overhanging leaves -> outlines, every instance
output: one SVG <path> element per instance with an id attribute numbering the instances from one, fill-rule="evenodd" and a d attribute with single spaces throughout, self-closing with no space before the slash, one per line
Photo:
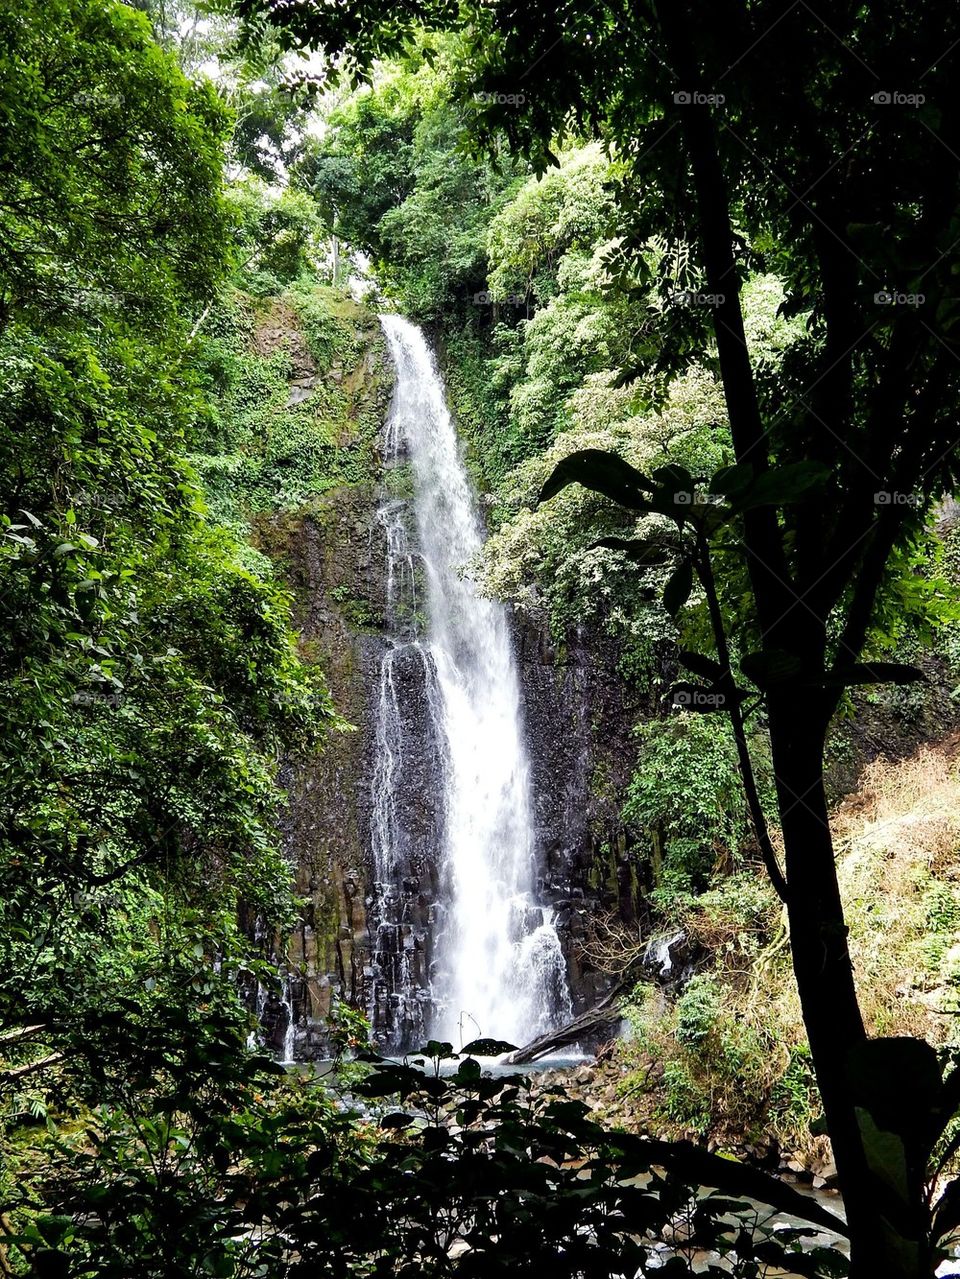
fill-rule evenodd
<path id="1" fill-rule="evenodd" d="M 725 675 L 724 669 L 716 659 L 687 650 L 681 650 L 678 655 L 678 662 L 687 669 L 698 675 L 711 681 L 717 681 Z"/>
<path id="2" fill-rule="evenodd" d="M 683 561 L 671 575 L 665 586 L 663 596 L 663 606 L 671 616 L 675 617 L 686 603 L 692 590 L 693 582 L 693 570 L 690 561 Z"/>
<path id="3" fill-rule="evenodd" d="M 748 1197 L 778 1210 L 819 1225 L 842 1236 L 848 1235 L 845 1223 L 809 1197 L 801 1194 L 778 1179 L 733 1160 L 713 1154 L 685 1142 L 646 1141 L 640 1138 L 637 1150 L 650 1164 L 662 1166 L 689 1183 L 714 1187 L 728 1194 Z"/>
<path id="4" fill-rule="evenodd" d="M 571 484 L 578 483 L 632 510 L 645 511 L 650 508 L 646 497 L 654 492 L 650 481 L 618 455 L 600 450 L 588 449 L 573 453 L 559 463 L 543 487 L 538 499 L 538 505 L 550 499 Z"/>
<path id="5" fill-rule="evenodd" d="M 740 668 L 743 674 L 760 688 L 766 691 L 774 686 L 792 683 L 798 687 L 839 688 L 852 686 L 890 683 L 901 685 L 927 680 L 925 674 L 918 668 L 911 665 L 889 662 L 853 663 L 820 673 L 806 672 L 799 655 L 781 650 L 770 650 L 765 652 L 747 654 L 740 660 Z"/>
<path id="6" fill-rule="evenodd" d="M 770 469 L 762 473 L 746 487 L 736 493 L 731 499 L 735 510 L 744 511 L 766 505 L 780 506 L 803 500 L 811 496 L 816 489 L 824 485 L 831 473 L 829 468 L 820 463 L 808 461 L 801 461 Z"/>

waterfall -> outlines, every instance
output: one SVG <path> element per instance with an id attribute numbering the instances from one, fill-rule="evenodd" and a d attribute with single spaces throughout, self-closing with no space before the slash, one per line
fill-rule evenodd
<path id="1" fill-rule="evenodd" d="M 246 1046 L 252 1051 L 271 1047 L 282 1064 L 293 1064 L 296 1059 L 297 1018 L 294 1003 L 294 976 L 283 961 L 277 961 L 275 954 L 272 959 L 277 965 L 278 990 L 272 990 L 258 978 L 251 1002 L 251 1010 L 255 1015 L 255 1028 L 247 1035 Z M 259 920 L 256 928 L 262 929 Z"/>
<path id="2" fill-rule="evenodd" d="M 285 1015 L 283 1045 L 280 1059 L 285 1065 L 295 1062 L 296 1030 L 296 1017 L 293 1002 L 293 983 L 291 974 L 288 972 L 283 975 L 282 988 L 282 999 Z"/>
<path id="3" fill-rule="evenodd" d="M 408 462 L 412 472 L 412 499 L 386 498 L 377 512 L 386 547 L 386 621 L 389 640 L 382 660 L 376 705 L 371 834 L 381 928 L 398 930 L 397 899 L 410 863 L 401 820 L 410 785 L 410 748 L 405 742 L 405 681 L 397 679 L 398 666 L 419 666 L 438 786 L 436 863 L 439 876 L 426 995 L 415 990 L 405 942 L 393 945 L 390 979 L 394 1006 L 425 998 L 432 1011 L 426 1019 L 431 1035 L 458 1044 L 482 1034 L 522 1044 L 569 1017 L 571 1008 L 563 955 L 550 910 L 539 901 L 530 776 L 521 716 L 519 683 L 505 608 L 478 593 L 467 569 L 483 542 L 483 531 L 438 372 L 421 330 L 398 316 L 381 317 L 398 376 L 385 434 L 386 463 Z"/>

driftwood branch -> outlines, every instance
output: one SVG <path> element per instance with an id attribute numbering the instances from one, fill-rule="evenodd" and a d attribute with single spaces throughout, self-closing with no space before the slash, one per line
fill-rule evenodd
<path id="1" fill-rule="evenodd" d="M 608 1027 L 622 1018 L 622 1004 L 624 995 L 635 983 L 631 980 L 623 980 L 596 1004 L 557 1030 L 541 1036 L 505 1057 L 504 1061 L 510 1064 L 521 1064 L 534 1061 L 558 1049 L 571 1046 L 581 1039 Z"/>

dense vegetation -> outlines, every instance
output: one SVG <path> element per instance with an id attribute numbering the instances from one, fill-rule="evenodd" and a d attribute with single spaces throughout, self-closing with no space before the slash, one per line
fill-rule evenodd
<path id="1" fill-rule="evenodd" d="M 853 1275 L 930 1276 L 960 1218 L 954 1181 L 932 1211 L 923 1178 L 953 1170 L 960 928 L 955 761 L 946 747 L 869 768 L 856 806 L 827 819 L 871 755 L 862 726 L 895 738 L 891 758 L 945 732 L 960 674 L 960 561 L 949 506 L 954 480 L 955 173 L 941 159 L 954 136 L 954 108 L 870 130 L 866 154 L 845 165 L 865 80 L 812 21 L 757 5 L 698 19 L 696 40 L 658 6 L 638 17 L 612 7 L 399 6 L 393 19 L 365 6 L 240 4 L 242 30 L 227 6 L 58 0 L 0 5 L 0 245 L 3 717 L 0 930 L 0 1273 L 49 1275 L 637 1274 L 666 1238 L 676 1254 L 655 1272 L 687 1273 L 697 1247 L 749 1277 L 781 1262 L 799 1274 L 845 1274 L 847 1261 L 804 1229 L 774 1232 L 744 1196 L 828 1229 L 837 1222 L 775 1180 L 681 1139 L 764 1153 L 833 1143 L 854 1239 Z M 384 1062 L 368 1048 L 362 1010 L 334 1007 L 328 1025 L 337 1060 L 324 1083 L 286 1074 L 264 1050 L 254 1009 L 282 989 L 285 938 L 300 909 L 283 849 L 284 773 L 346 727 L 294 622 L 297 600 L 265 546 L 271 519 L 312 510 L 377 471 L 380 415 L 368 388 L 373 312 L 343 287 L 363 255 L 382 294 L 434 336 L 491 532 L 477 575 L 562 650 L 576 631 L 607 647 L 639 713 L 621 817 L 643 906 L 643 942 L 612 920 L 590 940 L 591 961 L 636 981 L 647 936 L 684 935 L 695 975 L 671 993 L 639 980 L 618 1054 L 618 1098 L 605 1127 L 561 1090 L 483 1076 L 471 1053 L 429 1044 L 435 1073 Z M 894 35 L 939 86 L 953 65 L 942 14 L 911 28 L 899 13 L 843 16 L 841 44 L 894 77 L 887 49 Z M 678 171 L 661 66 L 709 88 L 753 32 L 778 30 L 763 72 L 751 58 L 727 85 L 733 121 L 718 142 L 704 101 L 682 120 L 686 158 Z M 320 41 L 345 62 L 323 85 L 283 48 Z M 345 587 L 342 610 L 361 630 L 371 619 Z M 928 309 L 863 300 L 921 292 Z"/>
<path id="2" fill-rule="evenodd" d="M 244 913 L 280 929 L 296 910 L 278 837 L 277 753 L 313 750 L 335 716 L 321 675 L 298 660 L 286 593 L 245 543 L 209 514 L 204 489 L 186 456 L 203 448 L 215 429 L 211 383 L 214 355 L 201 331 L 210 305 L 245 252 L 250 233 L 228 204 L 222 175 L 230 118 L 209 83 L 185 79 L 175 59 L 158 48 L 146 18 L 121 4 L 57 3 L 4 9 L 3 324 L 3 665 L 2 1031 L 3 1199 L 7 1234 L 23 1229 L 26 1209 L 56 1200 L 49 1178 L 63 1175 L 75 1195 L 147 1176 L 161 1195 L 165 1153 L 189 1131 L 200 1143 L 224 1110 L 247 1098 L 265 1064 L 246 1055 L 249 1024 L 237 988 L 256 981 L 262 965 L 240 927 Z M 73 1232 L 69 1215 L 31 1235 L 33 1253 Z M 101 1150 L 94 1178 L 88 1168 L 93 1148 Z M 157 1254 L 156 1273 L 173 1273 Z"/>
<path id="3" fill-rule="evenodd" d="M 621 173 L 594 145 L 570 146 L 544 177 L 498 174 L 473 161 L 485 189 L 499 177 L 503 190 L 479 222 L 472 207 L 464 215 L 472 231 L 471 276 L 447 269 L 448 294 L 439 302 L 433 284 L 438 246 L 424 243 L 412 212 L 430 201 L 437 176 L 463 165 L 462 138 L 435 123 L 454 114 L 449 69 L 444 97 L 442 59 L 425 93 L 423 67 L 393 68 L 334 112 L 331 132 L 309 161 L 311 176 L 351 169 L 368 177 L 341 186 L 339 218 L 389 278 L 404 308 L 431 324 L 443 339 L 446 374 L 470 445 L 477 479 L 492 500 L 494 529 L 481 567 L 488 589 L 536 617 L 545 614 L 560 644 L 573 626 L 593 625 L 616 640 L 621 675 L 643 698 L 654 696 L 655 717 L 638 723 L 636 771 L 623 809 L 654 915 L 650 928 L 705 938 L 718 966 L 685 993 L 675 1015 L 696 1007 L 702 1033 L 676 1038 L 654 992 L 638 988 L 635 1018 L 667 1075 L 654 1074 L 651 1100 L 674 1130 L 760 1136 L 766 1126 L 802 1147 L 819 1109 L 798 1009 L 781 995 L 788 969 L 779 904 L 759 868 L 731 732 L 712 718 L 677 712 L 668 695 L 678 678 L 678 627 L 660 600 L 663 564 L 635 560 L 636 521 L 586 489 L 568 489 L 548 506 L 536 499 L 558 461 L 583 448 L 613 450 L 645 472 L 670 464 L 708 475 L 730 458 L 732 447 L 720 383 L 706 349 L 664 387 L 654 373 L 624 381 L 622 368 L 637 357 L 637 337 L 647 331 L 651 306 L 666 315 L 669 307 L 645 290 L 618 288 L 615 257 L 628 227 Z M 924 662 L 933 684 L 857 696 L 831 730 L 828 775 L 834 800 L 843 792 L 862 747 L 850 717 L 905 722 L 904 742 L 938 731 L 945 697 L 957 686 L 954 537 L 925 532 L 904 552 L 875 617 L 873 655 Z M 786 314 L 784 287 L 774 274 L 749 274 L 742 292 L 747 335 L 757 366 L 773 379 L 805 338 L 808 316 Z M 903 977 L 894 964 L 871 982 L 871 1024 L 877 1033 L 922 1030 L 940 1043 L 952 1025 L 901 1005 L 889 989 Z M 406 120 L 404 136 L 428 140 L 437 153 L 384 204 L 350 198 L 397 159 L 399 119 Z M 701 595 L 683 610 L 681 635 L 691 648 L 710 642 L 706 602 Z M 764 808 L 774 812 L 773 777 L 760 722 L 751 732 Z M 950 977 L 924 962 L 916 967 L 916 991 L 943 990 L 951 1007 Z M 936 873 L 919 891 L 955 902 L 955 889 Z M 880 943 L 866 902 L 853 901 L 854 918 Z M 732 599 L 745 588 L 740 569 L 726 586 Z M 653 271 L 664 248 L 653 242 L 646 251 Z M 668 527 L 667 518 L 652 516 L 640 531 Z M 757 1084 L 743 1091 L 745 1065 L 757 1072 Z M 623 964 L 625 951 L 609 945 L 607 959 Z M 903 925 L 925 935 L 926 918 Z M 760 983 L 770 1001 L 754 1008 Z M 390 274 L 397 259 L 406 263 L 404 275 Z"/>

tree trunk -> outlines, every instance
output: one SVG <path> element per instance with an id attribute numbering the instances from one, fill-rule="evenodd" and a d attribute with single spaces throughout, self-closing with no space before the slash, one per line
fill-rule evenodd
<path id="1" fill-rule="evenodd" d="M 585 1037 L 594 1035 L 601 1030 L 608 1030 L 623 1018 L 623 997 L 633 984 L 633 979 L 625 974 L 623 979 L 596 1004 L 556 1030 L 542 1036 L 507 1055 L 503 1060 L 511 1065 L 532 1062 L 559 1049 L 573 1045 Z"/>
<path id="2" fill-rule="evenodd" d="M 823 751 L 830 710 L 827 700 L 808 686 L 771 691 L 768 700 L 770 733 L 786 862 L 787 900 L 794 969 L 828 1132 L 832 1142 L 851 1235 L 851 1279 L 930 1279 L 918 1246 L 915 1257 L 900 1255 L 879 1211 L 877 1189 L 868 1168 L 847 1075 L 847 1054 L 866 1037 L 855 989 L 822 776 Z M 710 106 L 675 97 L 694 181 L 702 258 L 709 290 L 720 299 L 713 316 L 718 359 L 737 462 L 750 462 L 758 472 L 767 467 L 767 449 L 743 322 L 727 192 Z M 798 596 L 790 579 L 780 524 L 774 506 L 759 506 L 743 515 L 746 560 L 764 649 L 782 647 L 810 660 L 823 657 L 825 632 L 824 618 L 797 619 Z M 689 13 L 682 0 L 658 0 L 655 9 L 679 90 L 694 91 L 702 84 Z"/>
<path id="3" fill-rule="evenodd" d="M 910 1259 L 893 1257 L 865 1156 L 847 1076 L 847 1054 L 866 1037 L 856 993 L 823 783 L 822 764 L 827 718 L 811 701 L 810 689 L 770 697 L 770 732 L 785 853 L 792 960 L 817 1081 L 835 1158 L 851 1236 L 851 1279 L 929 1279 Z"/>

